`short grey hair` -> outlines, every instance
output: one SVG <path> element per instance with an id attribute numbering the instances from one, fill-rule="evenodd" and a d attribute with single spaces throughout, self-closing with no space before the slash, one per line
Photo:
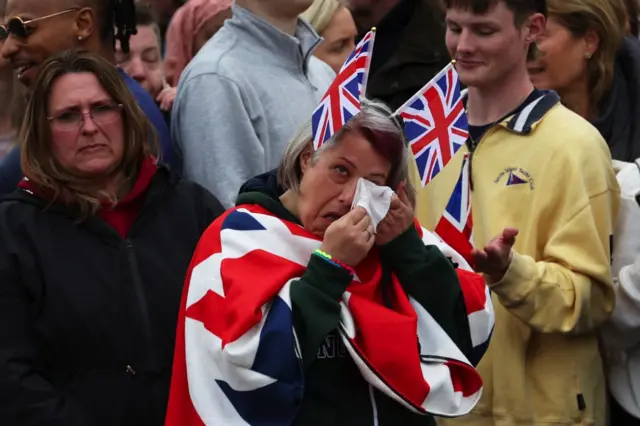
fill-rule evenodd
<path id="1" fill-rule="evenodd" d="M 399 145 L 397 158 L 387 158 L 392 164 L 391 169 L 386 185 L 395 190 L 402 181 L 406 181 L 405 190 L 410 201 L 415 207 L 415 190 L 409 179 L 409 162 L 412 157 L 412 153 L 408 147 L 401 122 L 398 118 L 392 116 L 392 112 L 383 102 L 371 100 L 362 100 L 360 112 L 349 120 L 339 131 L 313 154 L 312 163 L 313 165 L 325 151 L 339 144 L 345 134 L 357 132 L 369 139 L 369 135 L 382 135 L 386 138 L 393 140 Z M 304 124 L 285 150 L 281 164 L 278 170 L 278 183 L 285 190 L 299 191 L 302 172 L 300 165 L 300 157 L 304 151 L 312 146 L 313 142 L 312 124 L 310 120 Z"/>

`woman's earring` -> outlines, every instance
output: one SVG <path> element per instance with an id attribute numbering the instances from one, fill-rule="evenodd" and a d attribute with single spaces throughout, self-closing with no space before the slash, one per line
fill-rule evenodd
<path id="1" fill-rule="evenodd" d="M 592 58 L 592 53 L 586 53 L 585 56 L 586 59 L 588 60 Z"/>
<path id="2" fill-rule="evenodd" d="M 82 36 L 78 36 L 78 41 L 82 41 L 83 39 L 83 37 Z"/>

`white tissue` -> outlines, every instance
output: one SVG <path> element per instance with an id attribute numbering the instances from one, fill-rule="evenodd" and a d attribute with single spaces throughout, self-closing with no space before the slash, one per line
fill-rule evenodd
<path id="1" fill-rule="evenodd" d="M 374 228 L 374 232 L 376 232 L 378 224 L 382 221 L 389 211 L 392 197 L 394 193 L 391 188 L 384 186 L 379 186 L 365 179 L 360 178 L 357 183 L 354 198 L 352 204 L 352 208 L 361 207 L 365 209 L 370 217 Z"/>

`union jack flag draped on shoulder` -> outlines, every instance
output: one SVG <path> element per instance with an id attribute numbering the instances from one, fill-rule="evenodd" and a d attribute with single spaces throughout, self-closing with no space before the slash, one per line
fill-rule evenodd
<path id="1" fill-rule="evenodd" d="M 284 426 L 292 424 L 302 397 L 304 380 L 300 346 L 293 322 L 291 289 L 297 285 L 314 251 L 320 247 L 321 240 L 298 225 L 280 218 L 260 206 L 246 205 L 232 209 L 216 220 L 205 233 L 198 245 L 188 272 L 178 324 L 172 383 L 167 415 L 166 426 L 241 426 L 264 425 Z M 394 273 L 390 285 L 389 298 L 394 301 L 390 308 L 379 300 L 382 271 L 378 253 L 374 251 L 355 269 L 356 275 L 340 300 L 341 311 L 338 334 L 365 381 L 394 400 L 417 413 L 458 417 L 470 411 L 478 401 L 482 388 L 481 379 L 473 367 L 486 349 L 495 322 L 489 291 L 480 275 L 470 272 L 464 259 L 430 232 L 418 227 L 418 232 L 427 246 L 434 245 L 461 266 L 458 273 L 467 313 L 473 348 L 472 359 L 467 359 L 437 322 L 421 304 L 404 292 Z"/>
<path id="2" fill-rule="evenodd" d="M 418 169 L 423 187 L 439 174 L 455 154 L 464 144 L 468 137 L 468 122 L 461 95 L 460 82 L 453 64 L 449 64 L 417 93 L 394 113 L 403 117 L 405 133 L 412 150 Z"/>
<path id="3" fill-rule="evenodd" d="M 465 153 L 460 174 L 445 210 L 435 229 L 435 233 L 454 249 L 457 252 L 462 255 L 472 267 L 475 267 L 473 258 L 471 254 L 473 247 L 471 200 L 470 181 L 470 158 L 468 153 Z"/>
<path id="4" fill-rule="evenodd" d="M 344 124 L 360 111 L 360 103 L 366 92 L 367 79 L 375 37 L 375 29 L 371 29 L 356 47 L 342 67 L 336 78 L 325 94 L 312 116 L 312 126 L 314 141 L 314 146 L 316 150 L 321 146 L 342 128 Z"/>

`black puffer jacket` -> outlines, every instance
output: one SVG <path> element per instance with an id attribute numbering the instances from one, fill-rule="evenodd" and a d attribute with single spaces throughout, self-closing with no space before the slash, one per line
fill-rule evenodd
<path id="1" fill-rule="evenodd" d="M 200 186 L 173 178 L 166 169 L 159 169 L 144 196 L 143 206 L 126 239 L 100 219 L 92 218 L 81 224 L 75 224 L 67 208 L 57 205 L 43 211 L 47 202 L 21 189 L 3 199 L 0 203 L 0 424 L 6 426 L 163 426 L 170 379 L 176 324 L 185 274 L 199 238 L 206 228 L 223 210 L 222 206 Z"/>
<path id="2" fill-rule="evenodd" d="M 591 122 L 600 132 L 610 147 L 613 159 L 630 162 L 640 157 L 640 41 L 632 37 L 626 37 L 616 60 L 612 87 L 608 95 L 599 106 L 598 117 Z"/>

